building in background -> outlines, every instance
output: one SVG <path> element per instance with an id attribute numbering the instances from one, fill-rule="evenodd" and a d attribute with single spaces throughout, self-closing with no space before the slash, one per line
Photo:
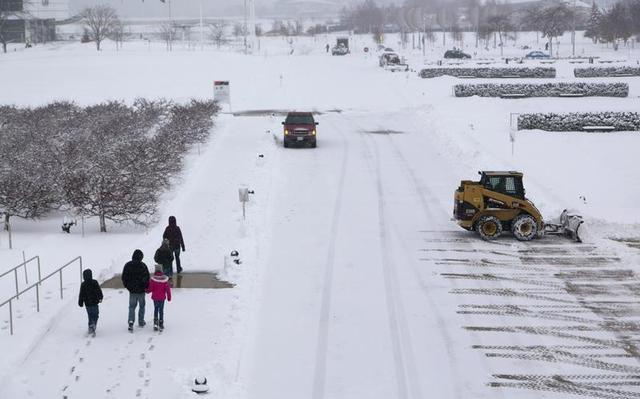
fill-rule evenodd
<path id="1" fill-rule="evenodd" d="M 70 18 L 69 0 L 0 0 L 0 12 L 4 21 L 0 27 L 3 36 L 7 42 L 14 42 L 39 43 L 56 40 L 56 24 L 64 21 Z"/>

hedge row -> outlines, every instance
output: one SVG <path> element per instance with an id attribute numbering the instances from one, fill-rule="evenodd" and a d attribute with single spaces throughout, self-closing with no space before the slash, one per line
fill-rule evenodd
<path id="1" fill-rule="evenodd" d="M 575 83 L 512 84 L 495 84 L 491 83 L 483 84 L 459 84 L 454 86 L 454 92 L 456 97 L 468 97 L 472 96 L 489 97 L 501 97 L 507 95 L 521 95 L 524 97 L 560 97 L 564 95 L 577 95 L 590 96 L 613 97 L 628 97 L 629 88 L 627 83 L 591 83 L 577 82 Z"/>
<path id="2" fill-rule="evenodd" d="M 527 67 L 497 68 L 481 67 L 483 68 L 425 68 L 420 71 L 421 78 L 431 78 L 443 76 L 465 77 L 482 78 L 553 78 L 557 75 L 555 68 L 547 67 L 535 67 L 531 68 Z"/>
<path id="3" fill-rule="evenodd" d="M 518 130 L 538 129 L 548 131 L 589 131 L 593 130 L 632 131 L 636 131 L 640 130 L 640 114 L 636 112 L 602 112 L 598 113 L 570 113 L 564 114 L 546 113 L 522 114 L 518 116 Z"/>
<path id="4" fill-rule="evenodd" d="M 640 67 L 626 66 L 615 66 L 611 67 L 597 67 L 575 68 L 574 71 L 574 76 L 579 78 L 600 77 L 618 77 L 622 75 L 640 76 Z"/>

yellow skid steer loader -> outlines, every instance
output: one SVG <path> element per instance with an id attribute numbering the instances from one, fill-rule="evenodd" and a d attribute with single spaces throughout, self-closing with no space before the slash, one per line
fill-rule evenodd
<path id="1" fill-rule="evenodd" d="M 572 214 L 565 210 L 561 215 L 557 223 L 543 221 L 541 214 L 534 204 L 525 197 L 525 191 L 522 181 L 523 173 L 511 171 L 480 171 L 481 178 L 478 182 L 463 180 L 454 194 L 454 218 L 461 227 L 470 231 L 475 230 L 484 240 L 491 240 L 497 238 L 504 231 L 511 231 L 516 239 L 523 241 L 527 241 L 545 234 L 552 234 L 568 236 L 577 242 L 581 242 L 578 231 L 583 221 L 581 216 Z"/>

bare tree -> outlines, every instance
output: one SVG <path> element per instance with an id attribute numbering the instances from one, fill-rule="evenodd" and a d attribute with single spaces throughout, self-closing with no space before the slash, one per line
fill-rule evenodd
<path id="1" fill-rule="evenodd" d="M 112 32 L 119 20 L 115 9 L 109 6 L 103 5 L 96 5 L 98 6 L 88 7 L 81 11 L 80 15 L 88 31 L 90 37 L 96 44 L 97 49 L 99 52 L 101 42 L 107 38 Z"/>
<path id="2" fill-rule="evenodd" d="M 7 52 L 7 39 L 5 36 L 4 31 L 4 27 L 9 15 L 8 16 L 8 12 L 6 12 L 1 9 L 0 10 L 0 42 L 2 45 L 3 54 Z"/>
<path id="3" fill-rule="evenodd" d="M 6 35 L 5 29 L 7 22 L 12 16 L 28 14 L 25 12 L 24 5 L 32 3 L 28 0 L 18 1 L 20 2 L 14 1 L 0 0 L 0 42 L 2 45 L 2 50 L 5 54 L 7 51 L 7 46 L 9 39 L 8 35 Z"/>
<path id="4" fill-rule="evenodd" d="M 121 49 L 124 41 L 125 39 L 125 34 L 124 23 L 119 20 L 114 23 L 110 36 L 114 41 L 116 44 L 116 49 Z"/>
<path id="5" fill-rule="evenodd" d="M 226 23 L 223 21 L 218 21 L 209 25 L 210 32 L 209 36 L 214 43 L 218 48 L 226 42 Z"/>
<path id="6" fill-rule="evenodd" d="M 172 22 L 167 22 L 160 25 L 159 30 L 160 36 L 163 41 L 165 41 L 167 51 L 172 51 L 173 43 L 175 41 L 177 34 L 177 29 L 176 25 Z"/>
<path id="7" fill-rule="evenodd" d="M 509 16 L 505 14 L 498 14 L 488 18 L 487 23 L 491 30 L 493 32 L 497 33 L 499 40 L 501 57 L 503 54 L 503 49 L 506 39 L 508 32 L 512 32 L 515 31 L 515 27 L 511 20 Z"/>
<path id="8" fill-rule="evenodd" d="M 565 3 L 555 3 L 541 9 L 538 22 L 542 36 L 548 38 L 549 50 L 549 54 L 553 55 L 553 39 L 559 37 L 566 31 L 570 29 L 573 18 L 573 10 L 568 7 Z"/>
<path id="9" fill-rule="evenodd" d="M 233 26 L 233 35 L 237 38 L 245 35 L 246 33 L 245 25 L 241 23 L 235 23 Z"/>

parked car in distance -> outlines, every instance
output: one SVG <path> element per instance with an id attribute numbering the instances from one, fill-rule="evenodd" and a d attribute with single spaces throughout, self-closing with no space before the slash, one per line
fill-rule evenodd
<path id="1" fill-rule="evenodd" d="M 447 50 L 444 55 L 444 58 L 449 59 L 470 59 L 471 55 L 464 53 L 462 50 L 455 48 L 451 50 Z"/>
<path id="2" fill-rule="evenodd" d="M 339 44 L 335 46 L 334 46 L 331 51 L 331 54 L 335 56 L 336 55 L 345 55 L 349 53 L 349 49 L 345 46 L 343 44 Z"/>
<path id="3" fill-rule="evenodd" d="M 316 127 L 319 123 L 315 121 L 312 112 L 289 112 L 286 117 L 285 121 L 282 122 L 283 128 L 283 144 L 286 149 L 292 145 L 308 145 L 315 149 L 316 145 Z"/>
<path id="4" fill-rule="evenodd" d="M 541 51 L 532 51 L 527 54 L 526 54 L 525 58 L 530 59 L 547 59 L 551 57 L 548 54 Z"/>
<path id="5" fill-rule="evenodd" d="M 409 66 L 405 63 L 403 61 L 397 53 L 385 51 L 379 58 L 379 66 L 385 69 L 393 72 L 398 71 L 409 71 Z"/>

